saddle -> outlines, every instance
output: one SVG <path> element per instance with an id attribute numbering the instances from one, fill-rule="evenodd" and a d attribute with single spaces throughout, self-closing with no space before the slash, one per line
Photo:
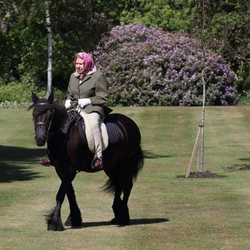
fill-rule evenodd
<path id="1" fill-rule="evenodd" d="M 68 112 L 69 117 L 69 121 L 67 125 L 62 129 L 62 132 L 66 134 L 72 124 L 76 123 L 77 124 L 80 136 L 83 140 L 86 138 L 88 145 L 89 149 L 92 153 L 96 152 L 93 150 L 95 149 L 94 140 L 93 134 L 88 123 L 88 119 L 84 119 L 84 114 L 80 115 L 77 111 L 73 110 L 69 111 L 71 112 Z M 109 144 L 114 144 L 118 143 L 122 140 L 123 140 L 125 136 L 123 131 L 122 130 L 112 119 L 112 114 L 111 116 L 107 116 L 101 124 L 100 126 L 103 145 L 103 151 L 107 148 Z"/>

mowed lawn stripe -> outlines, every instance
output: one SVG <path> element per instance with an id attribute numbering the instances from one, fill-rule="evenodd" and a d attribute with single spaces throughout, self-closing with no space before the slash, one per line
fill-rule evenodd
<path id="1" fill-rule="evenodd" d="M 76 230 L 68 229 L 62 232 L 48 232 L 43 216 L 54 206 L 56 193 L 59 187 L 60 182 L 55 173 L 53 168 L 44 168 L 38 164 L 39 159 L 45 154 L 45 150 L 36 147 L 34 141 L 34 131 L 32 122 L 31 113 L 23 109 L 0 110 L 0 133 L 4 136 L 0 137 L 0 162 L 1 166 L 0 187 L 0 249 L 150 249 L 246 249 L 250 248 L 249 230 L 250 226 L 250 151 L 248 147 L 250 139 L 249 118 L 250 107 L 207 107 L 205 123 L 205 166 L 207 170 L 218 174 L 218 178 L 204 179 L 184 178 L 190 158 L 201 117 L 201 107 L 195 107 L 120 107 L 116 107 L 113 112 L 120 112 L 133 118 L 140 127 L 142 135 L 142 144 L 145 154 L 145 166 L 134 185 L 129 204 L 131 216 L 131 226 L 125 227 L 118 227 L 106 224 L 113 216 L 111 207 L 112 203 L 112 195 L 102 192 L 101 187 L 106 179 L 104 173 L 91 174 L 81 173 L 75 178 L 74 185 L 79 206 L 81 208 L 84 224 L 83 228 Z M 62 213 L 63 221 L 68 215 L 69 209 L 66 198 Z M 196 159 L 192 167 L 192 171 L 196 171 Z"/>

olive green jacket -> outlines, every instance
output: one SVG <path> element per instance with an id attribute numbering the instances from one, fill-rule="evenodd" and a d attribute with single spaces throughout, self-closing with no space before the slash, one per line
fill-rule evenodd
<path id="1" fill-rule="evenodd" d="M 70 99 L 72 100 L 84 98 L 89 98 L 91 102 L 91 104 L 86 106 L 84 109 L 86 113 L 97 112 L 104 116 L 106 112 L 110 112 L 112 110 L 106 110 L 105 104 L 107 100 L 108 94 L 108 83 L 104 75 L 99 71 L 95 71 L 94 73 L 88 74 L 82 79 L 80 84 L 80 78 L 76 77 L 74 73 L 71 74 L 69 83 L 68 88 L 68 93 L 66 97 L 66 99 Z"/>

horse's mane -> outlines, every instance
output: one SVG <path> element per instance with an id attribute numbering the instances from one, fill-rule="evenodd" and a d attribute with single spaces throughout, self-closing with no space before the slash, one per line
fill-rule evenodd
<path id="1" fill-rule="evenodd" d="M 47 102 L 49 101 L 45 99 L 40 99 L 38 103 L 37 107 L 39 106 L 38 110 L 39 109 L 41 109 L 45 110 L 51 108 L 53 108 L 58 109 L 62 111 L 63 110 L 65 110 L 64 106 L 60 103 L 55 101 L 56 102 L 51 103 Z M 34 107 L 36 103 L 32 103 L 27 109 L 27 111 L 28 111 L 33 108 L 34 108 Z"/>
<path id="2" fill-rule="evenodd" d="M 64 105 L 61 104 L 61 103 L 54 101 L 56 102 L 54 102 L 50 105 L 54 106 L 52 107 L 60 111 L 65 111 L 65 109 Z"/>
<path id="3" fill-rule="evenodd" d="M 46 99 L 41 99 L 36 103 L 34 103 L 29 106 L 27 110 L 29 110 L 35 107 L 36 111 L 36 113 L 40 114 L 41 113 L 45 112 L 49 109 L 54 109 L 61 113 L 64 113 L 66 111 L 64 106 L 60 103 L 56 102 L 51 103 Z"/>
<path id="4" fill-rule="evenodd" d="M 66 108 L 65 107 L 65 106 L 60 103 L 56 102 L 54 102 L 51 104 L 51 108 L 53 108 L 56 112 L 57 113 L 61 116 L 66 116 L 68 117 Z"/>

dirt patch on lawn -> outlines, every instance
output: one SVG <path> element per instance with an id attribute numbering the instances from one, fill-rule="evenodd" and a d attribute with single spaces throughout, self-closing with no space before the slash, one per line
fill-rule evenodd
<path id="1" fill-rule="evenodd" d="M 222 177 L 220 176 L 215 173 L 213 173 L 209 171 L 204 171 L 206 172 L 190 172 L 188 179 L 189 178 L 215 178 Z"/>

